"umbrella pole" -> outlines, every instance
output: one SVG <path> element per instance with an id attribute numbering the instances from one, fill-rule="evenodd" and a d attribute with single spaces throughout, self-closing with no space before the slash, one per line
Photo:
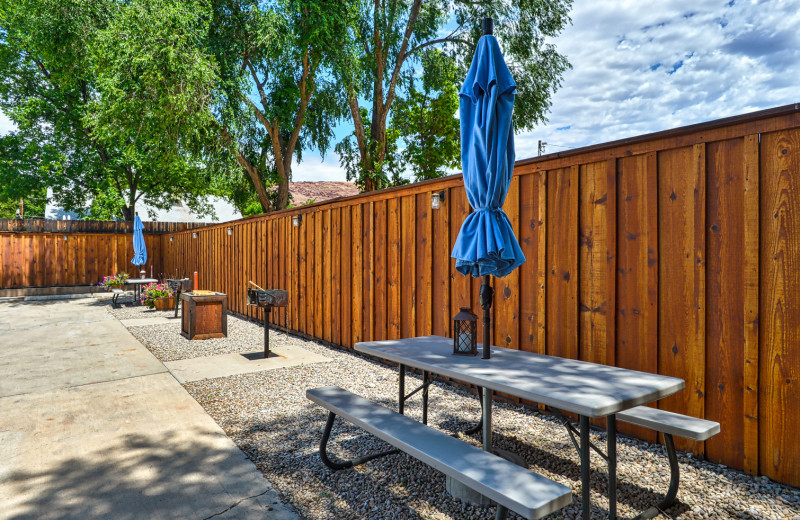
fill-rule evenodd
<path id="1" fill-rule="evenodd" d="M 490 351 L 491 346 L 490 331 L 491 309 L 494 291 L 490 284 L 490 275 L 484 275 L 480 291 L 480 304 L 484 312 L 483 317 L 483 352 L 482 359 L 490 359 L 491 356 Z"/>

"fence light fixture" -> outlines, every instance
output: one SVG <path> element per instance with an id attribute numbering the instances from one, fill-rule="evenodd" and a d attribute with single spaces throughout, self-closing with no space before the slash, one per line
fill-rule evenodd
<path id="1" fill-rule="evenodd" d="M 197 232 L 193 232 L 192 234 L 192 238 L 195 239 L 199 236 L 198 235 Z"/>
<path id="2" fill-rule="evenodd" d="M 293 227 L 298 227 L 301 225 L 302 221 L 302 216 L 303 215 L 299 214 L 298 215 L 294 215 L 292 218 L 292 223 Z"/>
<path id="3" fill-rule="evenodd" d="M 443 190 L 439 192 L 434 192 L 431 199 L 432 209 L 439 209 L 444 201 L 445 199 L 445 191 Z"/>
<path id="4" fill-rule="evenodd" d="M 232 234 L 232 227 L 228 227 L 227 230 L 227 235 L 231 236 Z"/>
<path id="5" fill-rule="evenodd" d="M 173 242 L 173 238 L 175 237 L 171 236 L 169 238 L 170 243 L 171 242 Z"/>
<path id="6" fill-rule="evenodd" d="M 67 241 L 68 240 L 68 236 L 66 234 L 64 237 L 64 241 Z"/>

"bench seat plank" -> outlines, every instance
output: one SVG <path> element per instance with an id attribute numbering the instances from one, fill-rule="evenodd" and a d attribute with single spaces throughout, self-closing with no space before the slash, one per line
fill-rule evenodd
<path id="1" fill-rule="evenodd" d="M 441 432 L 375 403 L 335 386 L 306 390 L 307 398 L 332 412 L 445 474 L 461 482 L 497 503 L 506 507 L 529 519 L 539 519 L 572 503 L 572 492 L 567 487 Z"/>
<path id="2" fill-rule="evenodd" d="M 721 428 L 719 423 L 687 416 L 646 406 L 638 406 L 616 414 L 617 420 L 645 427 L 661 432 L 698 441 L 703 441 L 719 433 Z"/>

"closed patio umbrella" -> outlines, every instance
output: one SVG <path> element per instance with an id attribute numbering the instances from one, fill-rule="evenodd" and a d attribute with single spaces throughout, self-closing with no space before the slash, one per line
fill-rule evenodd
<path id="1" fill-rule="evenodd" d="M 493 292 L 490 283 L 490 276 L 504 277 L 525 262 L 525 258 L 513 231 L 510 221 L 502 209 L 511 181 L 515 158 L 512 116 L 516 90 L 516 85 L 506 65 L 497 41 L 492 34 L 492 19 L 485 19 L 483 23 L 484 34 L 478 42 L 470 69 L 460 92 L 461 153 L 464 182 L 469 202 L 474 211 L 468 215 L 462 225 L 451 255 L 456 261 L 456 269 L 463 274 L 475 277 L 484 276 L 480 294 L 484 312 L 483 359 L 490 359 L 490 342 L 489 326 Z"/>
<path id="2" fill-rule="evenodd" d="M 134 252 L 134 256 L 131 262 L 135 265 L 141 266 L 145 264 L 147 260 L 147 254 L 146 245 L 143 234 L 144 226 L 137 212 L 134 221 L 133 244 Z"/>

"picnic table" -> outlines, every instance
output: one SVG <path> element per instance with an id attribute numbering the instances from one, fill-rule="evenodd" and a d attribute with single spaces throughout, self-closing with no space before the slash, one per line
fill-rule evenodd
<path id="1" fill-rule="evenodd" d="M 149 278 L 129 278 L 125 280 L 125 284 L 130 284 L 134 286 L 135 300 L 137 304 L 141 304 L 140 298 L 141 290 L 141 286 L 145 284 L 152 283 L 156 283 L 159 281 L 157 279 Z"/>
<path id="2" fill-rule="evenodd" d="M 608 462 L 609 517 L 616 518 L 616 416 L 641 405 L 653 402 L 682 390 L 685 386 L 683 379 L 504 348 L 493 348 L 491 359 L 452 355 L 452 340 L 438 335 L 406 339 L 356 343 L 355 351 L 400 364 L 399 397 L 401 414 L 406 398 L 404 384 L 405 368 L 410 367 L 423 371 L 423 423 L 427 417 L 427 388 L 431 381 L 430 374 L 436 374 L 478 386 L 482 394 L 482 425 L 484 433 L 484 449 L 491 450 L 491 392 L 500 392 L 579 415 L 579 444 L 572 438 L 580 452 L 583 518 L 590 519 L 590 445 L 589 430 L 590 418 L 603 418 L 607 420 L 607 445 L 605 458 Z"/>

